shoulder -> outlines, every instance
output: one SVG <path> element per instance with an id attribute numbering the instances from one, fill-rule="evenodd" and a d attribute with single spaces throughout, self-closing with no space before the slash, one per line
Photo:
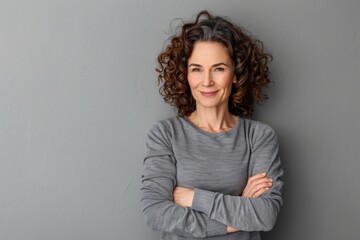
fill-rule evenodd
<path id="1" fill-rule="evenodd" d="M 182 123 L 180 117 L 176 116 L 174 117 L 169 118 L 161 120 L 160 120 L 153 124 L 148 131 L 148 134 L 163 134 L 171 136 L 174 132 L 174 129 L 178 128 Z"/>
<path id="2" fill-rule="evenodd" d="M 175 138 L 177 129 L 181 128 L 182 123 L 182 119 L 179 117 L 174 117 L 166 119 L 160 120 L 153 124 L 150 128 L 145 138 L 145 145 L 148 152 L 165 153 L 172 153 L 172 149 L 175 141 L 174 138 Z"/>
<path id="3" fill-rule="evenodd" d="M 274 131 L 272 127 L 269 124 L 256 120 L 244 118 L 242 118 L 243 123 L 244 121 L 244 126 L 249 129 L 253 129 L 257 131 L 259 130 L 262 131 Z"/>
<path id="4" fill-rule="evenodd" d="M 156 141 L 166 142 L 168 146 L 172 145 L 175 137 L 179 135 L 179 132 L 181 132 L 183 127 L 184 121 L 181 117 L 177 116 L 174 117 L 161 120 L 160 120 L 153 124 L 148 131 L 146 138 L 147 141 L 151 141 L 158 140 Z"/>
<path id="5" fill-rule="evenodd" d="M 274 129 L 268 124 L 260 121 L 249 119 L 243 119 L 245 131 L 248 132 L 251 137 L 255 140 L 261 139 L 264 138 L 272 138 L 276 139 L 276 133 Z"/>

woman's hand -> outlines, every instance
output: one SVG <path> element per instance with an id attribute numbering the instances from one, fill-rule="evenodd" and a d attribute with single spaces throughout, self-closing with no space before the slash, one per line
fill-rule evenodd
<path id="1" fill-rule="evenodd" d="M 255 198 L 259 196 L 265 192 L 269 190 L 272 185 L 272 179 L 267 178 L 265 173 L 259 173 L 249 178 L 246 186 L 240 196 L 244 197 Z M 184 207 L 191 207 L 194 195 L 194 189 L 184 187 L 176 186 L 173 192 L 173 201 L 174 203 Z M 227 226 L 227 233 L 237 232 L 239 230 L 230 226 Z"/>
<path id="2" fill-rule="evenodd" d="M 230 226 L 227 226 L 227 233 L 229 233 L 238 232 L 239 230 Z"/>
<path id="3" fill-rule="evenodd" d="M 243 191 L 241 195 L 243 197 L 255 198 L 259 196 L 268 190 L 272 185 L 272 179 L 270 179 L 266 177 L 266 173 L 259 173 L 249 178 L 246 186 Z M 239 231 L 239 230 L 230 226 L 227 226 L 227 233 L 230 233 Z"/>
<path id="4" fill-rule="evenodd" d="M 241 196 L 245 197 L 254 198 L 258 197 L 259 196 L 268 190 L 272 185 L 272 179 L 270 179 L 266 177 L 266 173 L 259 173 L 249 178 L 247 184 L 242 193 Z"/>
<path id="5" fill-rule="evenodd" d="M 184 207 L 191 207 L 192 205 L 194 194 L 194 189 L 184 187 L 176 186 L 173 192 L 173 202 Z"/>

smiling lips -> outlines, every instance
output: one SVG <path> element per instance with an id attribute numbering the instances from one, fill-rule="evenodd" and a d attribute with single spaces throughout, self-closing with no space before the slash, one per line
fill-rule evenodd
<path id="1" fill-rule="evenodd" d="M 215 96 L 218 91 L 206 92 L 200 91 L 201 95 L 205 97 L 208 97 Z"/>

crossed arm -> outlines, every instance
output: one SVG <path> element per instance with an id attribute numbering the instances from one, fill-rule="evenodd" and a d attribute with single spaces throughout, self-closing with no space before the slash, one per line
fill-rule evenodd
<path id="1" fill-rule="evenodd" d="M 264 131 L 254 143 L 250 160 L 249 175 L 252 176 L 240 196 L 232 196 L 200 189 L 190 189 L 177 185 L 176 174 L 176 162 L 171 149 L 171 145 L 164 129 L 149 132 L 147 140 L 147 154 L 144 160 L 144 171 L 142 177 L 141 200 L 146 221 L 152 229 L 172 233 L 180 236 L 201 237 L 215 236 L 237 231 L 267 231 L 271 229 L 276 221 L 277 215 L 282 204 L 281 191 L 283 185 L 282 178 L 283 173 L 278 155 L 277 141 L 273 131 Z M 267 175 L 260 174 L 265 172 Z"/>
<path id="2" fill-rule="evenodd" d="M 267 177 L 265 173 L 258 173 L 248 179 L 247 184 L 240 196 L 244 197 L 253 198 L 259 197 L 262 194 L 269 190 L 272 185 L 273 180 Z M 173 202 L 183 207 L 191 207 L 193 202 L 194 194 L 194 189 L 178 186 L 176 186 L 173 193 Z M 240 230 L 230 226 L 227 226 L 227 233 L 235 232 Z"/>

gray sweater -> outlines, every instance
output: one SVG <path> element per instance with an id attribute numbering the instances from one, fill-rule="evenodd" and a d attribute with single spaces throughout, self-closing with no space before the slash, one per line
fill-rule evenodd
<path id="1" fill-rule="evenodd" d="M 272 128 L 265 124 L 256 121 L 240 118 L 232 129 L 226 132 L 212 133 L 204 131 L 196 127 L 186 119 L 181 117 L 176 117 L 157 122 L 151 129 L 146 138 L 146 155 L 144 159 L 144 168 L 142 176 L 141 201 L 146 222 L 152 229 L 161 231 L 161 239 L 235 239 L 260 239 L 260 231 L 268 231 L 273 228 L 282 203 L 283 172 L 278 154 L 278 140 Z M 239 197 L 246 185 L 248 178 L 260 172 L 266 172 L 268 177 L 273 178 L 273 185 L 268 191 L 257 198 Z M 195 189 L 194 198 L 191 208 L 186 208 L 173 203 L 173 188 L 178 185 Z M 226 224 L 240 230 L 239 232 L 226 234 Z"/>

